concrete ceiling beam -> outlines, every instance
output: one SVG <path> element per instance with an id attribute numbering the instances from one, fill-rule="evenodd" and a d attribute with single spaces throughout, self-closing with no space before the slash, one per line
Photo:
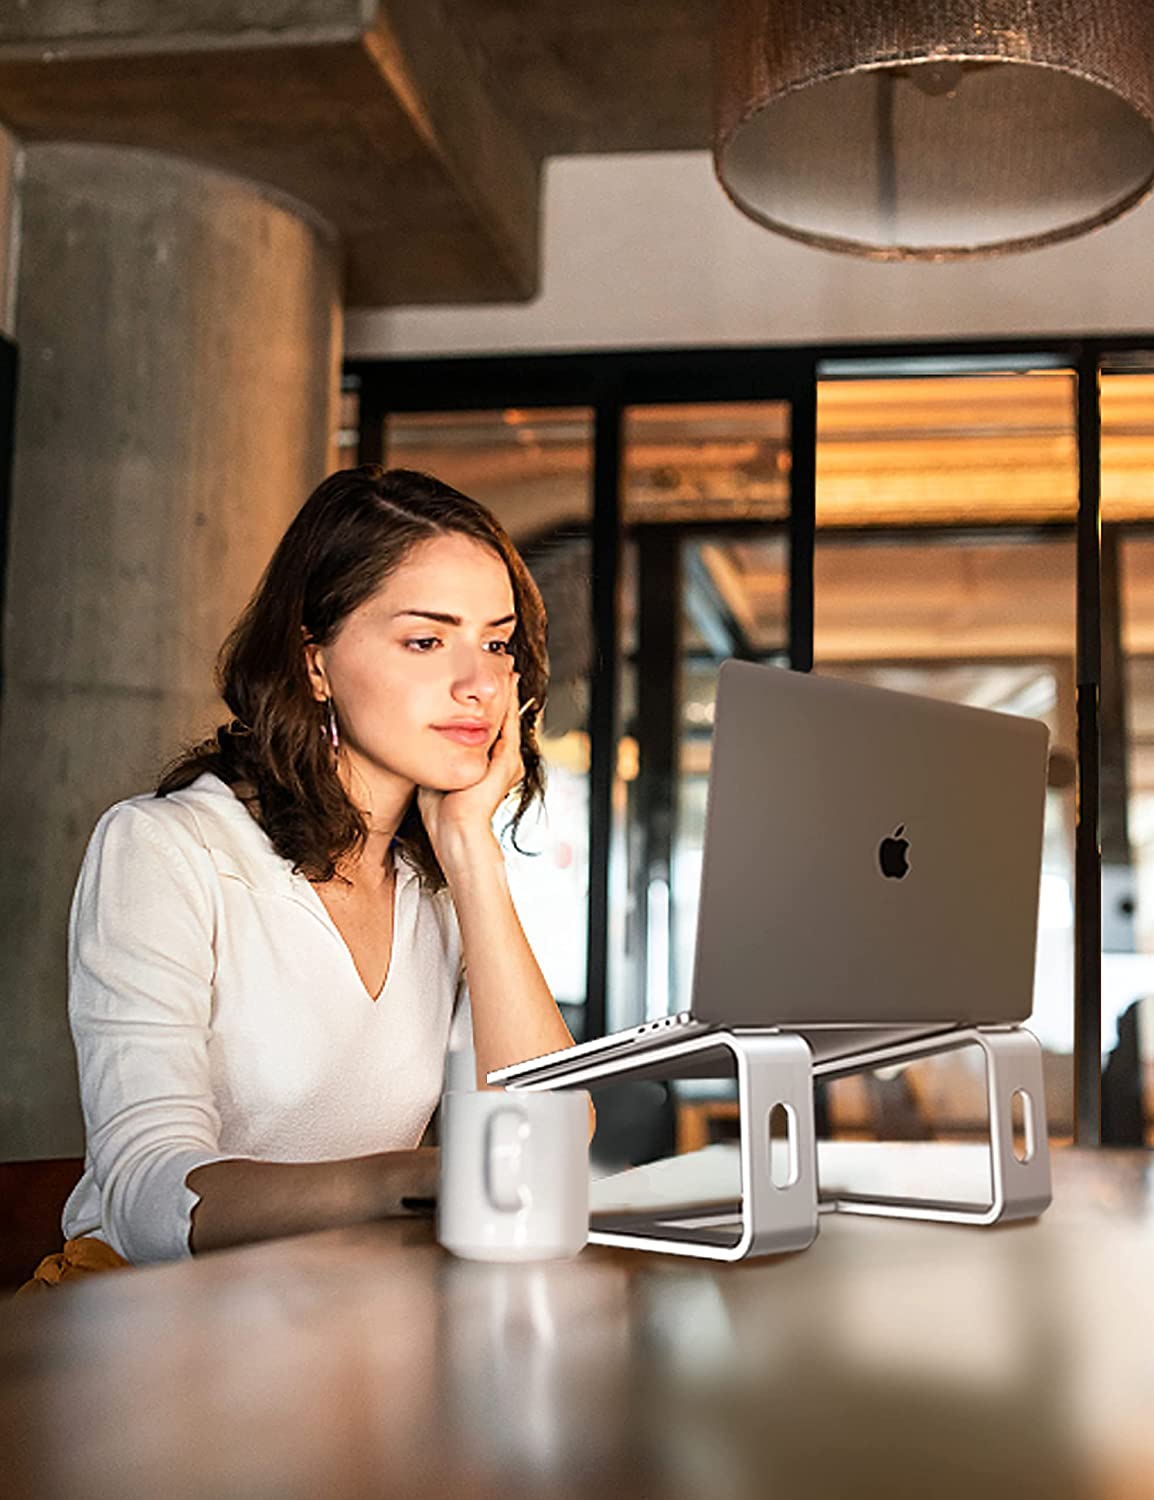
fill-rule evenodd
<path id="1" fill-rule="evenodd" d="M 449 10 L 482 48 L 489 72 L 504 83 L 502 97 L 508 114 L 544 156 L 575 153 L 704 149 L 710 146 L 712 118 L 712 60 L 718 0 L 568 0 L 564 5 L 532 0 L 444 0 Z"/>
<path id="2" fill-rule="evenodd" d="M 318 212 L 342 234 L 345 251 L 347 304 L 366 306 L 527 299 L 538 289 L 540 161 L 486 90 L 478 54 L 439 0 L 233 0 L 183 0 L 160 7 L 146 0 L 121 0 L 113 7 L 90 0 L 48 0 L 24 11 L 0 10 L 0 119 L 26 141 L 68 140 L 158 150 L 209 164 L 284 192 Z"/>

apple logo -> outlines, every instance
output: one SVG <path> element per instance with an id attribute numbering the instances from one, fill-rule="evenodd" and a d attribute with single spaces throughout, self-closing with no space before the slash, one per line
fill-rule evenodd
<path id="1" fill-rule="evenodd" d="M 907 855 L 909 840 L 903 837 L 905 824 L 896 829 L 894 835 L 883 840 L 879 847 L 879 861 L 882 872 L 885 878 L 902 879 L 908 874 L 909 866 Z"/>

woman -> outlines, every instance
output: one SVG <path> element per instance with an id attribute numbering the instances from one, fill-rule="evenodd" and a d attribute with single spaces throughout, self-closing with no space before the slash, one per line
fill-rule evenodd
<path id="1" fill-rule="evenodd" d="M 218 661 L 218 686 L 234 719 L 168 769 L 156 793 L 117 804 L 98 821 L 80 873 L 70 919 L 70 1009 L 88 1137 L 85 1173 L 63 1212 L 68 1240 L 98 1240 L 132 1264 L 388 1215 L 435 1191 L 437 1152 L 417 1146 L 438 1099 L 453 1011 L 470 1002 L 477 1074 L 572 1043 L 518 922 L 490 819 L 510 791 L 520 786 L 513 829 L 543 786 L 534 726 L 547 689 L 544 610 L 537 589 L 503 529 L 483 506 L 428 476 L 369 465 L 325 479 L 291 523 Z"/>

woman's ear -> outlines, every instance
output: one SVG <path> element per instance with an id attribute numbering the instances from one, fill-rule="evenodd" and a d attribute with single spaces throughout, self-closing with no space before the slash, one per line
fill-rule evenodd
<path id="1" fill-rule="evenodd" d="M 322 702 L 331 696 L 327 676 L 324 665 L 323 647 L 309 638 L 307 631 L 303 625 L 301 629 L 304 642 L 304 653 L 307 673 L 314 698 Z"/>

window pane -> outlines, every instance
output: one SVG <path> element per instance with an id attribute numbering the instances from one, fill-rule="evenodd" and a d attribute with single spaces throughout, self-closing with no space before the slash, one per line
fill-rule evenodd
<path id="1" fill-rule="evenodd" d="M 592 413 L 587 409 L 542 408 L 533 410 L 511 408 L 492 411 L 393 413 L 386 421 L 385 448 L 388 465 L 427 471 L 487 505 L 496 515 L 520 549 L 553 536 L 561 529 L 587 529 L 591 518 L 591 457 Z"/>
<path id="2" fill-rule="evenodd" d="M 994 537 L 987 541 L 911 539 L 899 542 L 819 539 L 815 570 L 815 653 L 823 661 L 950 660 L 989 656 L 1001 659 L 1017 654 L 1073 657 L 1075 622 L 1075 567 L 1073 542 L 1028 544 Z"/>
<path id="3" fill-rule="evenodd" d="M 788 542 L 783 532 L 761 540 L 725 541 L 720 534 L 683 542 L 683 649 L 680 682 L 680 742 L 676 815 L 671 877 L 672 948 L 669 1011 L 690 1009 L 704 835 L 705 813 L 718 669 L 723 658 L 733 655 L 784 666 L 788 656 Z M 726 645 L 723 615 L 740 621 L 743 640 Z M 712 590 L 700 583 L 703 571 L 715 582 Z"/>
<path id="4" fill-rule="evenodd" d="M 1122 659 L 1120 733 L 1115 738 L 1107 711 L 1109 681 L 1104 670 L 1102 758 L 1102 979 L 1103 999 L 1102 1042 L 1106 1063 L 1103 1079 L 1103 1135 L 1108 1144 L 1154 1144 L 1154 538 L 1132 533 L 1121 542 L 1121 613 Z"/>
<path id="5" fill-rule="evenodd" d="M 639 765 L 637 710 L 637 550 L 635 542 L 625 540 L 621 570 L 620 670 L 618 688 L 618 714 L 619 736 L 615 778 L 613 784 L 609 884 L 606 1027 L 609 1033 L 636 1024 L 644 1008 L 643 982 L 638 972 L 642 959 L 643 932 L 639 931 L 636 898 L 640 849 L 636 787 Z"/>
<path id="6" fill-rule="evenodd" d="M 1076 555 L 1074 541 L 941 544 L 907 540 L 900 545 L 827 537 L 818 541 L 815 574 L 815 663 L 818 671 L 894 689 L 1041 719 L 1051 730 L 1051 786 L 1047 793 L 1033 1014 L 1028 1024 L 1047 1052 L 1047 1105 L 1051 1134 L 1063 1138 L 1072 1134 L 1074 772 L 1076 736 L 1074 652 Z"/>
<path id="7" fill-rule="evenodd" d="M 733 539 L 720 532 L 685 541 L 682 558 L 684 598 L 683 650 L 688 661 L 707 653 L 717 662 L 729 655 L 750 659 L 787 650 L 788 612 L 788 575 L 787 540 L 784 528 L 767 529 L 757 536 Z"/>
<path id="8" fill-rule="evenodd" d="M 740 403 L 678 404 L 630 408 L 626 423 L 624 519 L 628 522 L 727 519 L 780 519 L 788 514 L 790 461 L 788 403 Z"/>
<path id="9" fill-rule="evenodd" d="M 775 661 L 784 653 L 788 611 L 787 525 L 790 479 L 790 407 L 786 401 L 673 404 L 629 408 L 624 421 L 624 519 L 629 531 L 625 573 L 618 815 L 611 880 L 615 905 L 612 1003 L 610 1017 L 616 1027 L 689 1006 L 697 915 L 704 811 L 717 667 L 726 656 Z M 656 706 L 656 721 L 642 725 L 637 708 L 643 699 Z M 664 570 L 655 589 L 650 568 Z M 638 618 L 645 599 L 651 616 Z"/>
<path id="10" fill-rule="evenodd" d="M 1151 375 L 1142 373 L 1108 374 L 1101 381 L 1102 451 L 1101 515 L 1104 522 L 1154 519 L 1154 394 Z"/>
<path id="11" fill-rule="evenodd" d="M 818 539 L 815 562 L 815 665 L 823 673 L 1041 719 L 1051 727 L 1051 775 L 1047 798 L 1032 1029 L 1045 1047 L 1049 1123 L 1052 1135 L 1072 1134 L 1074 773 L 1076 745 L 1075 683 L 1077 462 L 1074 375 L 1060 370 L 831 381 L 819 384 L 817 474 Z M 1047 539 L 1022 534 L 1022 524 L 1068 522 L 1070 529 Z M 957 1099 L 945 1099 L 942 1116 L 955 1129 L 963 1109 L 964 1080 L 959 1072 Z M 953 529 L 918 539 L 916 527 Z"/>
<path id="12" fill-rule="evenodd" d="M 541 592 L 549 618 L 550 691 L 538 738 L 548 774 L 544 806 L 527 814 L 516 837 L 524 855 L 503 838 L 511 893 L 524 929 L 556 1000 L 565 1007 L 585 1005 L 588 902 L 588 719 L 591 658 L 591 523 L 592 413 L 586 408 L 391 414 L 386 427 L 387 464 L 429 472 L 489 507 L 518 547 Z M 493 827 L 502 832 L 512 803 L 499 811 Z"/>
<path id="13" fill-rule="evenodd" d="M 1074 379 L 1068 370 L 929 379 L 826 381 L 819 384 L 816 501 L 818 527 L 953 525 L 1074 520 L 1077 508 L 1077 482 Z"/>
<path id="14" fill-rule="evenodd" d="M 1102 656 L 1100 760 L 1100 839 L 1102 859 L 1102 1142 L 1113 1145 L 1154 1144 L 1154 537 L 1147 527 L 1124 525 L 1154 519 L 1154 358 L 1148 350 L 1113 354 L 1101 381 L 1102 441 L 1101 618 Z"/>
<path id="15" fill-rule="evenodd" d="M 333 445 L 338 468 L 355 467 L 358 461 L 360 408 L 360 384 L 356 377 L 345 376 L 342 380 L 338 409 L 338 427 L 334 436 Z"/>

